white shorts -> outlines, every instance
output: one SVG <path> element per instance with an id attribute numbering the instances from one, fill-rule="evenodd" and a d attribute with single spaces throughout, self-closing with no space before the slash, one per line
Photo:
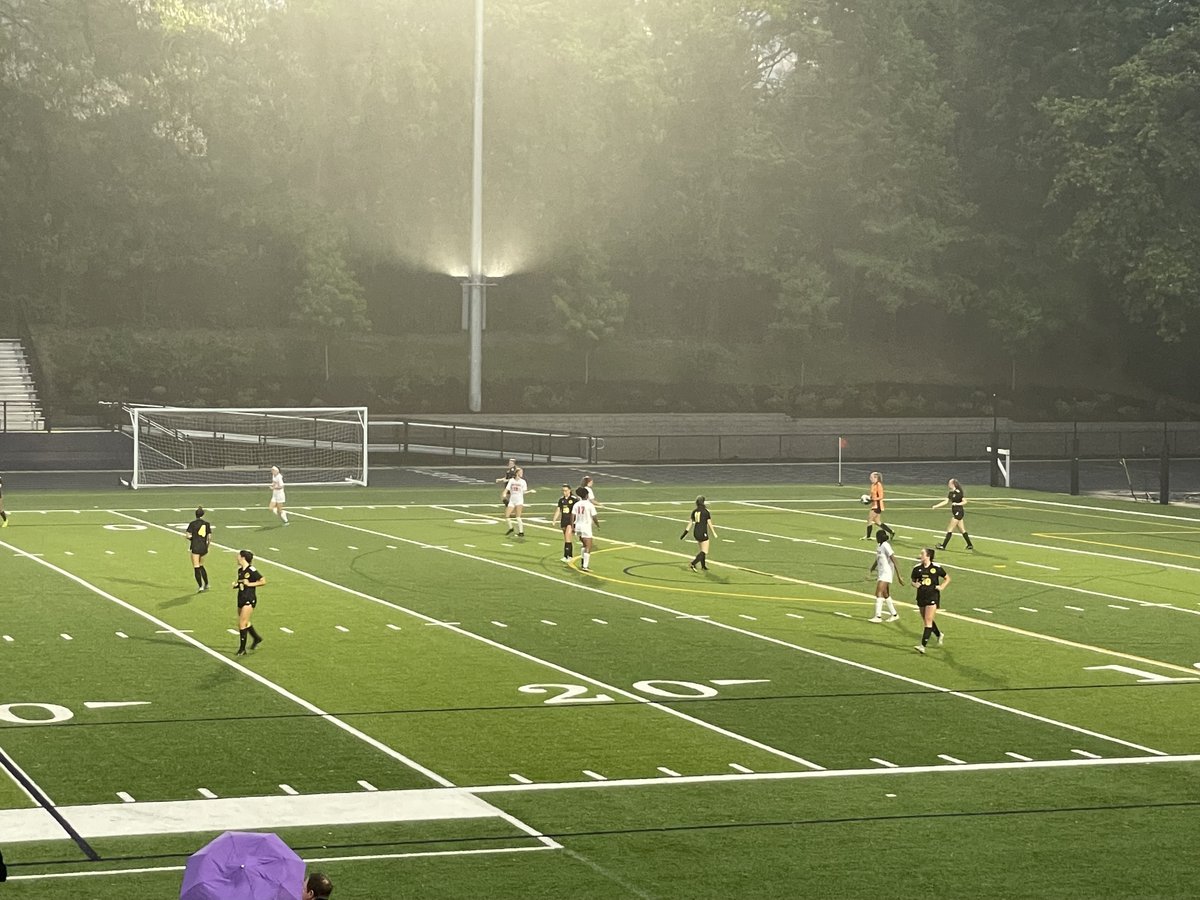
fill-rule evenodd
<path id="1" fill-rule="evenodd" d="M 523 507 L 524 503 L 523 498 L 523 494 L 519 495 L 510 495 L 507 502 L 507 507 Z"/>
<path id="2" fill-rule="evenodd" d="M 281 504 L 286 502 L 285 492 L 282 489 L 277 491 L 272 491 L 271 500 L 272 503 L 279 503 Z"/>
<path id="3" fill-rule="evenodd" d="M 593 537 L 592 533 L 592 529 L 590 525 L 584 526 L 576 526 L 574 533 L 576 537 L 590 539 Z"/>
<path id="4" fill-rule="evenodd" d="M 877 582 L 892 584 L 894 580 L 894 572 L 890 570 L 877 570 Z"/>

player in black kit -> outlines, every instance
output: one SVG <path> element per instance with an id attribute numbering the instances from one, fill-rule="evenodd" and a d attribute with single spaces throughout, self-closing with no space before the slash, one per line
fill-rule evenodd
<path id="1" fill-rule="evenodd" d="M 965 512 L 964 508 L 966 501 L 961 485 L 957 479 L 951 478 L 948 482 L 948 490 L 947 499 L 933 505 L 933 509 L 940 508 L 949 504 L 952 517 L 947 527 L 944 539 L 938 549 L 946 549 L 953 532 L 958 531 L 964 536 L 968 550 L 974 550 L 973 544 L 965 526 Z"/>
<path id="2" fill-rule="evenodd" d="M 204 519 L 205 511 L 201 506 L 195 510 L 195 519 L 187 526 L 186 535 L 190 542 L 190 548 L 195 580 L 198 586 L 198 592 L 206 592 L 209 588 L 209 582 L 204 560 L 208 552 L 211 540 L 212 526 Z"/>
<path id="3" fill-rule="evenodd" d="M 564 548 L 562 562 L 568 565 L 573 555 L 573 515 L 572 511 L 579 498 L 573 493 L 570 484 L 562 484 L 562 495 L 557 502 L 553 522 L 563 528 Z"/>
<path id="4" fill-rule="evenodd" d="M 924 548 L 921 552 L 920 561 L 912 570 L 910 578 L 912 585 L 917 588 L 916 600 L 924 625 L 921 642 L 913 649 L 924 655 L 930 636 L 937 636 L 939 646 L 945 638 L 934 620 L 940 605 L 941 593 L 950 582 L 950 576 L 944 568 L 934 562 L 935 551 L 931 548 Z"/>
<path id="5" fill-rule="evenodd" d="M 250 650 L 255 650 L 263 640 L 251 625 L 251 617 L 257 604 L 256 589 L 266 584 L 266 580 L 253 565 L 254 554 L 248 550 L 241 550 L 238 554 L 239 565 L 237 579 L 232 585 L 237 591 L 237 602 L 240 643 L 237 656 L 247 655 L 246 641 L 248 634 L 253 640 Z"/>
<path id="6" fill-rule="evenodd" d="M 8 513 L 4 510 L 3 491 L 3 485 L 2 476 L 0 476 L 0 527 L 8 527 Z"/>
<path id="7" fill-rule="evenodd" d="M 699 551 L 688 567 L 694 572 L 698 564 L 704 571 L 708 570 L 706 561 L 710 538 L 716 538 L 717 534 L 711 520 L 711 515 L 706 506 L 706 498 L 702 495 L 696 498 L 695 507 L 691 513 L 680 539 L 686 539 L 689 527 L 698 545 Z"/>
<path id="8" fill-rule="evenodd" d="M 501 484 L 506 484 L 512 479 L 517 477 L 518 466 L 515 458 L 508 458 L 508 466 L 503 477 L 496 479 L 494 483 Z M 502 506 L 507 508 L 508 502 L 508 490 L 502 491 Z"/>

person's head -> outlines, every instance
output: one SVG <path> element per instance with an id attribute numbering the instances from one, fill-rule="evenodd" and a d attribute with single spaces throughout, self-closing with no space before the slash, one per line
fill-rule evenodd
<path id="1" fill-rule="evenodd" d="M 562 484 L 561 488 L 562 490 L 562 496 L 565 498 L 571 495 L 572 489 L 569 484 Z"/>
<path id="2" fill-rule="evenodd" d="M 522 478 L 524 474 L 524 468 L 518 467 L 515 471 L 516 477 Z"/>
<path id="3" fill-rule="evenodd" d="M 585 475 L 581 480 L 581 486 L 590 487 L 593 483 L 593 478 L 589 475 Z"/>
<path id="4" fill-rule="evenodd" d="M 322 873 L 314 872 L 307 877 L 302 895 L 303 900 L 324 900 L 331 897 L 333 886 L 329 877 Z"/>
<path id="5" fill-rule="evenodd" d="M 515 458 L 508 458 L 508 468 L 515 468 L 517 462 Z"/>
<path id="6" fill-rule="evenodd" d="M 273 466 L 272 465 L 271 470 L 272 475 L 276 475 L 280 474 L 280 470 L 278 466 Z"/>
<path id="7" fill-rule="evenodd" d="M 932 548 L 923 548 L 921 551 L 921 560 L 922 564 L 927 565 L 932 564 L 935 558 L 935 550 Z"/>
<path id="8" fill-rule="evenodd" d="M 239 562 L 244 566 L 248 566 L 252 564 L 254 557 L 253 552 L 248 550 L 240 550 L 238 553 Z"/>
<path id="9" fill-rule="evenodd" d="M 874 484 L 882 482 L 882 477 L 880 472 L 876 471 L 872 471 L 869 477 L 870 483 Z"/>
<path id="10" fill-rule="evenodd" d="M 204 507 L 198 506 L 195 511 L 195 517 L 198 519 L 202 518 L 205 514 Z"/>
<path id="11" fill-rule="evenodd" d="M 705 506 L 706 500 L 705 495 L 698 495 L 695 501 L 696 508 L 701 508 Z"/>
<path id="12" fill-rule="evenodd" d="M 948 487 L 952 490 L 958 491 L 962 489 L 959 481 L 953 477 L 948 480 Z"/>
<path id="13" fill-rule="evenodd" d="M 882 528 L 877 531 L 876 535 L 876 539 L 878 544 L 884 544 L 887 540 L 887 532 Z"/>
<path id="14" fill-rule="evenodd" d="M 582 500 L 587 500 L 590 495 L 588 488 L 581 486 L 577 491 L 578 497 Z"/>

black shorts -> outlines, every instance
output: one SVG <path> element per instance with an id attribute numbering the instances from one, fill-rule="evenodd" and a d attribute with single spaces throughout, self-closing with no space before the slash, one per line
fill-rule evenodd
<path id="1" fill-rule="evenodd" d="M 965 515 L 965 511 L 963 507 L 952 507 L 951 512 L 952 518 L 959 521 L 963 520 Z"/>
<path id="2" fill-rule="evenodd" d="M 569 519 L 565 519 L 560 522 L 560 526 L 564 532 L 569 528 L 573 527 L 573 521 Z"/>
<path id="3" fill-rule="evenodd" d="M 193 541 L 191 544 L 190 551 L 193 554 L 203 556 L 209 552 L 209 545 L 205 542 L 197 542 Z"/>
<path id="4" fill-rule="evenodd" d="M 257 605 L 257 598 L 240 598 L 239 596 L 237 603 L 238 611 L 244 607 L 248 606 L 255 609 Z"/>
<path id="5" fill-rule="evenodd" d="M 695 531 L 693 535 L 694 539 L 698 542 L 703 542 L 708 541 L 710 537 L 707 531 Z"/>
<path id="6" fill-rule="evenodd" d="M 940 596 L 936 596 L 931 598 L 925 597 L 927 598 L 917 597 L 917 603 L 918 607 L 923 610 L 925 608 L 931 605 L 940 608 Z"/>

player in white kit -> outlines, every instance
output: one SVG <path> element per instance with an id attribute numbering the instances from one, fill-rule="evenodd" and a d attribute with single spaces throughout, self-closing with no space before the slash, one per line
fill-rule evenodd
<path id="1" fill-rule="evenodd" d="M 505 536 L 513 534 L 515 525 L 517 537 L 524 537 L 523 515 L 524 497 L 527 493 L 535 493 L 528 486 L 524 478 L 524 469 L 519 467 L 515 471 L 515 475 L 506 482 L 502 496 L 507 498 L 505 516 L 508 526 Z"/>
<path id="2" fill-rule="evenodd" d="M 587 487 L 579 487 L 577 491 L 578 501 L 572 509 L 575 536 L 579 538 L 582 548 L 581 569 L 588 572 L 593 541 L 593 529 L 596 524 L 596 508 L 590 497 L 590 492 Z"/>
<path id="3" fill-rule="evenodd" d="M 288 517 L 285 509 L 286 497 L 283 477 L 278 467 L 274 465 L 271 469 L 271 499 L 268 507 L 272 512 L 280 517 L 284 526 L 289 524 Z"/>
<path id="4" fill-rule="evenodd" d="M 885 601 L 889 612 L 888 622 L 896 621 L 899 617 L 890 595 L 890 589 L 895 577 L 896 565 L 893 549 L 887 539 L 889 533 L 881 528 L 875 536 L 878 543 L 876 557 L 870 571 L 876 572 L 875 615 L 869 621 L 876 624 L 884 621 L 882 615 Z"/>

